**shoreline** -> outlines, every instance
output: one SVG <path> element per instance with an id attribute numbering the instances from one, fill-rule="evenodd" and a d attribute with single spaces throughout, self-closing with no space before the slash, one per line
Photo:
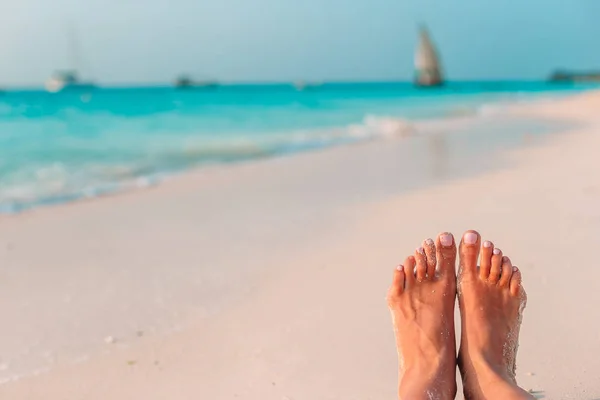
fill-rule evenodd
<path id="1" fill-rule="evenodd" d="M 111 183 L 112 189 L 100 187 L 92 189 L 93 193 L 87 194 L 83 192 L 59 195 L 46 199 L 39 199 L 11 206 L 7 204 L 0 208 L 0 220 L 48 208 L 59 207 L 137 193 L 141 193 L 184 179 L 197 179 L 200 174 L 213 174 L 217 171 L 233 168 L 243 168 L 249 165 L 311 154 L 333 151 L 359 145 L 367 145 L 379 142 L 393 142 L 402 141 L 418 135 L 429 135 L 434 131 L 440 131 L 444 134 L 450 134 L 459 129 L 484 123 L 487 118 L 493 124 L 494 117 L 502 119 L 519 116 L 518 110 L 523 107 L 534 107 L 539 104 L 544 104 L 587 93 L 587 92 L 569 93 L 552 92 L 526 99 L 513 99 L 509 101 L 496 99 L 490 102 L 483 103 L 465 115 L 452 115 L 423 119 L 406 119 L 402 117 L 389 117 L 383 116 L 373 117 L 381 125 L 378 133 L 369 132 L 371 123 L 368 117 L 360 123 L 330 129 L 334 131 L 359 129 L 365 131 L 360 134 L 365 137 L 359 140 L 335 144 L 304 150 L 271 154 L 254 158 L 210 164 L 192 166 L 176 171 L 162 171 L 136 177 L 126 181 Z M 527 115 L 533 121 L 544 121 L 551 125 L 563 122 L 559 119 Z M 551 134 L 560 129 L 547 127 L 548 133 Z M 574 122 L 569 118 L 564 118 L 568 122 Z M 567 130 L 566 126 L 560 130 Z"/>
<path id="2" fill-rule="evenodd" d="M 396 367 L 391 328 L 383 299 L 393 265 L 423 239 L 450 228 L 457 236 L 466 228 L 476 228 L 500 245 L 523 271 L 529 298 L 522 334 L 518 376 L 521 383 L 556 399 L 573 394 L 600 395 L 600 387 L 592 377 L 600 362 L 591 356 L 600 350 L 593 329 L 577 328 L 591 324 L 578 305 L 600 300 L 593 286 L 594 269 L 573 277 L 573 286 L 563 285 L 564 266 L 589 265 L 587 254 L 573 254 L 572 248 L 594 248 L 600 227 L 595 204 L 600 193 L 593 145 L 600 142 L 594 130 L 600 122 L 594 113 L 600 103 L 600 93 L 587 93 L 546 104 L 519 106 L 513 112 L 519 115 L 550 115 L 587 123 L 566 134 L 546 136 L 539 144 L 506 149 L 487 161 L 494 166 L 468 174 L 401 188 L 405 170 L 419 181 L 428 172 L 426 160 L 404 159 L 412 149 L 386 142 L 339 148 L 202 173 L 189 174 L 147 191 L 102 198 L 95 201 L 41 209 L 0 220 L 0 308 L 8 328 L 0 353 L 9 359 L 4 376 L 37 361 L 21 354 L 25 347 L 31 355 L 53 348 L 55 359 L 49 372 L 0 385 L 1 397 L 20 399 L 100 398 L 235 398 L 255 399 L 310 398 L 390 398 L 395 392 Z M 69 356 L 84 349 L 90 357 L 74 366 Z M 551 325 L 555 312 L 563 318 L 565 324 Z M 451 171 L 465 165 L 448 163 Z M 560 371 L 563 381 L 552 379 Z M 176 328 L 166 335 L 162 328 Z M 110 335 L 115 343 L 103 342 Z"/>

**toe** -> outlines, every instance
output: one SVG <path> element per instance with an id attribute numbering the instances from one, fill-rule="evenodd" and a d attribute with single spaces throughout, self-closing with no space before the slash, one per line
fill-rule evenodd
<path id="1" fill-rule="evenodd" d="M 405 288 L 409 288 L 415 284 L 416 279 L 415 272 L 416 262 L 415 257 L 411 256 L 410 256 L 406 258 L 404 265 Z"/>
<path id="2" fill-rule="evenodd" d="M 416 268 L 416 275 L 417 281 L 421 282 L 426 279 L 427 271 L 427 262 L 424 247 L 419 247 L 415 252 Z"/>
<path id="3" fill-rule="evenodd" d="M 513 271 L 513 266 L 510 259 L 507 256 L 503 257 L 503 262 L 500 276 L 498 284 L 502 287 L 507 287 L 509 286 Z"/>
<path id="4" fill-rule="evenodd" d="M 489 276 L 491 268 L 491 263 L 494 246 L 492 242 L 488 241 L 484 241 L 482 245 L 481 251 L 480 264 L 480 268 L 479 275 L 482 280 L 487 280 Z"/>
<path id="5" fill-rule="evenodd" d="M 435 275 L 435 271 L 437 263 L 436 258 L 436 247 L 434 241 L 430 238 L 423 242 L 423 246 L 425 250 L 427 265 L 427 274 L 428 278 L 432 279 Z"/>
<path id="6" fill-rule="evenodd" d="M 460 268 L 465 275 L 475 276 L 477 272 L 477 262 L 479 254 L 480 244 L 480 236 L 478 232 L 469 229 L 463 236 L 460 247 L 460 254 L 461 258 L 460 263 Z"/>
<path id="7" fill-rule="evenodd" d="M 488 279 L 489 282 L 493 283 L 497 283 L 501 274 L 501 272 L 503 261 L 503 256 L 502 251 L 498 248 L 494 248 L 492 256 L 491 267 Z"/>
<path id="8" fill-rule="evenodd" d="M 438 273 L 442 276 L 446 276 L 448 277 L 455 276 L 456 254 L 457 253 L 456 246 L 453 235 L 450 233 L 446 232 L 438 235 L 436 242 L 436 257 L 438 264 Z"/>
<path id="9" fill-rule="evenodd" d="M 398 265 L 394 271 L 392 283 L 389 289 L 387 299 L 390 306 L 395 303 L 395 302 L 402 293 L 404 289 L 404 284 L 405 278 L 404 269 L 402 265 Z"/>
<path id="10" fill-rule="evenodd" d="M 512 274 L 510 282 L 510 291 L 511 295 L 516 296 L 524 296 L 525 294 L 522 287 L 522 278 L 520 270 L 516 267 L 512 267 Z"/>

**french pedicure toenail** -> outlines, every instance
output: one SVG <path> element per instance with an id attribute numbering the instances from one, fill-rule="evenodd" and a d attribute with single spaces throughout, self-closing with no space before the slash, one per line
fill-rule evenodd
<path id="1" fill-rule="evenodd" d="M 442 245 L 443 246 L 447 247 L 451 246 L 453 241 L 452 236 L 451 234 L 445 233 L 440 236 L 440 242 Z"/>
<path id="2" fill-rule="evenodd" d="M 433 239 L 430 238 L 426 240 L 425 243 L 429 246 L 433 245 L 434 243 Z"/>
<path id="3" fill-rule="evenodd" d="M 397 271 L 402 272 L 403 272 L 404 268 L 404 266 L 403 265 L 399 265 L 396 267 Z"/>
<path id="4" fill-rule="evenodd" d="M 424 255 L 425 253 L 424 249 L 423 247 L 419 247 L 417 250 L 418 253 Z"/>
<path id="5" fill-rule="evenodd" d="M 464 240 L 465 244 L 470 245 L 476 244 L 477 240 L 477 236 L 476 234 L 472 232 L 469 232 L 464 235 Z"/>
<path id="6" fill-rule="evenodd" d="M 501 252 L 502 251 L 498 248 L 496 248 L 493 250 L 493 254 L 495 255 L 499 255 Z"/>
<path id="7" fill-rule="evenodd" d="M 492 243 L 490 241 L 486 241 L 483 243 L 483 247 L 487 248 L 491 247 Z"/>

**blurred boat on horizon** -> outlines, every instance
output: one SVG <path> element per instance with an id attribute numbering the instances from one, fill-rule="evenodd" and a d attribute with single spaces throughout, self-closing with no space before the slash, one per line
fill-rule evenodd
<path id="1" fill-rule="evenodd" d="M 190 75 L 183 74 L 176 78 L 174 85 L 175 88 L 186 89 L 195 89 L 193 88 L 202 89 L 213 89 L 218 87 L 219 83 L 215 80 L 206 80 L 198 81 L 194 80 Z"/>
<path id="2" fill-rule="evenodd" d="M 420 28 L 419 39 L 417 50 L 415 56 L 415 85 L 422 87 L 434 87 L 444 85 L 444 79 L 440 59 L 438 52 L 433 43 L 426 27 L 423 24 Z"/>
<path id="3" fill-rule="evenodd" d="M 296 90 L 301 91 L 316 88 L 323 86 L 323 83 L 319 82 L 295 81 L 297 82 L 292 83 Z"/>
<path id="4" fill-rule="evenodd" d="M 549 82 L 587 82 L 592 83 L 596 82 L 600 83 L 600 70 L 594 71 L 577 72 L 573 71 L 563 70 L 556 70 L 549 78 Z"/>
<path id="5" fill-rule="evenodd" d="M 67 55 L 69 67 L 67 69 L 59 70 L 53 73 L 51 77 L 46 81 L 45 86 L 46 90 L 51 93 L 55 93 L 67 90 L 88 91 L 97 87 L 92 81 L 81 81 L 80 74 L 81 57 L 80 55 L 78 38 L 75 29 L 72 25 L 67 25 Z"/>
<path id="6" fill-rule="evenodd" d="M 80 80 L 77 71 L 73 70 L 68 70 L 66 71 L 57 71 L 48 80 L 45 85 L 46 90 L 51 93 L 56 93 L 65 90 L 75 90 L 86 91 L 95 89 L 96 85 L 90 81 L 86 82 Z"/>

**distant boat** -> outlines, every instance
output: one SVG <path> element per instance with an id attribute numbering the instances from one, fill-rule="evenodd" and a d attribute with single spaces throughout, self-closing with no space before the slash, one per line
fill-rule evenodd
<path id="1" fill-rule="evenodd" d="M 420 30 L 418 47 L 415 56 L 415 85 L 423 87 L 433 87 L 443 85 L 444 81 L 440 59 L 437 51 L 425 26 L 421 26 Z"/>
<path id="2" fill-rule="evenodd" d="M 596 82 L 600 83 L 600 71 L 575 72 L 571 71 L 559 70 L 555 72 L 550 76 L 549 81 L 552 82 Z"/>
<path id="3" fill-rule="evenodd" d="M 181 75 L 175 80 L 174 85 L 177 88 L 183 89 L 186 88 L 217 88 L 220 84 L 216 81 L 196 81 L 187 75 Z"/>
<path id="4" fill-rule="evenodd" d="M 92 90 L 97 86 L 92 82 L 82 82 L 79 78 L 77 72 L 73 70 L 69 71 L 59 71 L 55 72 L 52 76 L 46 83 L 46 90 L 49 92 L 54 93 L 66 90 Z"/>
<path id="5" fill-rule="evenodd" d="M 96 88 L 95 84 L 91 81 L 83 81 L 81 80 L 76 66 L 81 64 L 80 60 L 78 40 L 73 26 L 68 26 L 67 36 L 68 40 L 68 60 L 70 65 L 70 69 L 56 71 L 46 82 L 45 86 L 47 91 L 53 93 L 60 92 L 66 90 L 88 91 Z"/>
<path id="6" fill-rule="evenodd" d="M 318 82 L 297 81 L 293 83 L 293 85 L 298 91 L 302 91 L 319 87 L 323 85 L 322 83 Z"/>

